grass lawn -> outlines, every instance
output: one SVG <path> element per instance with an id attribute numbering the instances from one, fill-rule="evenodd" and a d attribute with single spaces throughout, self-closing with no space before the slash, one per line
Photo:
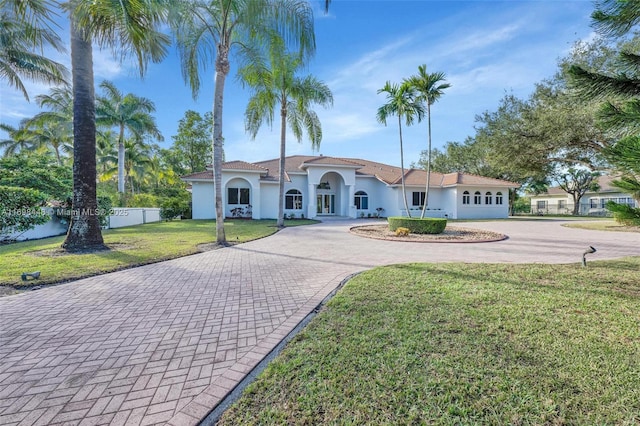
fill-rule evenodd
<path id="1" fill-rule="evenodd" d="M 198 252 L 198 245 L 215 242 L 215 222 L 211 220 L 187 220 L 185 221 L 161 222 L 103 231 L 104 240 L 111 250 L 86 254 L 67 254 L 60 249 L 64 236 L 24 242 L 0 246 L 0 286 L 38 285 L 65 281 L 144 264 L 180 257 Z M 225 231 L 227 239 L 230 243 L 240 243 L 264 237 L 276 233 L 276 220 L 226 220 Z M 22 272 L 41 271 L 41 278 L 24 283 L 20 280 Z M 285 226 L 305 225 L 318 222 L 310 220 L 285 220 Z"/>
<path id="2" fill-rule="evenodd" d="M 622 225 L 613 220 L 605 220 L 607 221 L 587 222 L 581 222 L 566 224 L 562 225 L 567 227 L 584 229 L 604 231 L 629 232 L 640 232 L 640 227 L 635 227 Z"/>
<path id="3" fill-rule="evenodd" d="M 220 424 L 472 424 L 551 424 L 639 424 L 640 412 L 640 256 L 614 261 L 590 262 L 587 268 L 573 265 L 416 264 L 382 267 L 363 273 L 349 282 L 246 390 L 242 398 L 225 413 Z"/>

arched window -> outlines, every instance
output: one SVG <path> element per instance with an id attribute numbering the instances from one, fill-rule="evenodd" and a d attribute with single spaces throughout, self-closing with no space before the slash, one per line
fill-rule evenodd
<path id="1" fill-rule="evenodd" d="M 503 196 L 502 192 L 497 192 L 496 195 L 496 204 L 498 205 L 502 205 L 503 203 Z"/>
<path id="2" fill-rule="evenodd" d="M 357 210 L 367 210 L 368 208 L 368 196 L 366 192 L 362 191 L 358 191 L 355 193 L 354 202 Z"/>
<path id="3" fill-rule="evenodd" d="M 287 191 L 285 195 L 285 209 L 296 210 L 301 210 L 303 205 L 302 194 L 299 190 L 295 189 L 290 189 L 292 190 Z"/>
<path id="4" fill-rule="evenodd" d="M 465 206 L 466 205 L 470 204 L 470 195 L 469 191 L 464 191 L 463 194 L 462 198 L 462 202 Z"/>
<path id="5" fill-rule="evenodd" d="M 479 205 L 477 204 L 481 204 L 481 198 L 482 196 L 480 191 L 476 191 L 474 194 L 474 204 Z"/>
<path id="6" fill-rule="evenodd" d="M 492 204 L 492 193 L 490 192 L 486 192 L 485 197 L 485 204 L 490 205 Z"/>

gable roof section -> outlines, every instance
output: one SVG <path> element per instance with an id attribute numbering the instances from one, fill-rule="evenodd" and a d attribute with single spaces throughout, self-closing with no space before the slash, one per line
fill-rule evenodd
<path id="1" fill-rule="evenodd" d="M 319 165 L 355 168 L 356 176 L 371 176 L 388 185 L 401 185 L 401 168 L 377 162 L 362 159 L 337 157 L 294 155 L 285 158 L 285 180 L 290 181 L 289 174 L 299 173 L 309 167 Z M 511 188 L 516 188 L 520 186 L 513 182 L 457 172 L 445 174 L 432 172 L 430 187 L 447 187 L 459 185 L 476 186 L 487 186 Z M 261 181 L 278 182 L 279 158 L 253 163 L 249 163 L 242 161 L 235 161 L 223 163 L 223 170 L 229 170 L 258 171 L 262 172 Z M 409 186 L 424 186 L 426 182 L 427 172 L 421 169 L 405 169 L 405 184 Z M 204 174 L 208 173 L 208 179 L 213 179 L 211 170 L 182 177 L 183 180 L 206 179 Z"/>

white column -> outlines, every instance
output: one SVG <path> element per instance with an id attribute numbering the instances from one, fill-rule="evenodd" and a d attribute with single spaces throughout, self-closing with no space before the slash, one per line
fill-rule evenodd
<path id="1" fill-rule="evenodd" d="M 312 218 L 316 217 L 317 213 L 316 198 L 316 185 L 311 183 L 308 186 L 308 198 L 309 200 L 307 206 L 307 218 Z"/>
<path id="2" fill-rule="evenodd" d="M 355 198 L 355 185 L 348 185 L 348 191 L 349 195 L 348 204 L 349 208 L 348 209 L 348 216 L 351 218 L 355 218 L 357 217 L 357 213 L 355 203 L 354 204 Z"/>

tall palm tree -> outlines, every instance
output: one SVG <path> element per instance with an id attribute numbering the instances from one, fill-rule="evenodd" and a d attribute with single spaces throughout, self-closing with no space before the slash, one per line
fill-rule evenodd
<path id="1" fill-rule="evenodd" d="M 377 110 L 377 120 L 381 123 L 386 125 L 388 116 L 398 116 L 400 149 L 401 169 L 401 183 L 404 206 L 408 217 L 412 217 L 408 205 L 405 186 L 405 178 L 403 152 L 402 125 L 402 118 L 404 117 L 407 126 L 412 125 L 415 119 L 421 120 L 424 114 L 424 109 L 421 102 L 417 101 L 417 94 L 415 89 L 406 82 L 400 85 L 387 81 L 384 87 L 377 92 L 378 94 L 385 93 L 387 102 Z"/>
<path id="2" fill-rule="evenodd" d="M 96 146 L 95 95 L 93 77 L 92 41 L 103 47 L 121 47 L 121 60 L 127 52 L 136 56 L 141 75 L 145 72 L 148 61 L 160 61 L 166 54 L 169 40 L 167 36 L 159 32 L 158 28 L 166 19 L 166 0 L 122 0 L 115 2 L 108 0 L 95 0 L 90 2 L 78 0 L 71 0 L 65 4 L 70 16 L 73 101 L 74 155 L 72 208 L 74 212 L 63 247 L 69 251 L 104 248 L 98 216 L 92 213 L 97 211 L 96 186 Z"/>
<path id="3" fill-rule="evenodd" d="M 246 110 L 246 127 L 254 140 L 263 121 L 272 126 L 276 107 L 280 107 L 281 130 L 279 168 L 279 205 L 277 223 L 278 228 L 284 227 L 284 205 L 286 141 L 287 122 L 297 140 L 301 142 L 304 130 L 308 134 L 313 149 L 318 149 L 322 138 L 321 124 L 316 113 L 310 109 L 311 104 L 318 104 L 326 107 L 333 104 L 333 96 L 327 85 L 312 76 L 302 78 L 295 75 L 298 70 L 304 66 L 303 60 L 299 54 L 287 53 L 281 41 L 274 41 L 271 46 L 269 58 L 270 66 L 266 68 L 255 62 L 241 70 L 240 76 L 254 91 Z"/>
<path id="4" fill-rule="evenodd" d="M 120 173 L 120 166 L 122 163 L 124 170 L 124 181 L 129 183 L 129 190 L 132 195 L 139 191 L 147 176 L 155 172 L 155 164 L 152 160 L 150 147 L 142 142 L 142 140 L 137 138 L 128 138 L 124 140 L 125 150 L 125 157 L 124 162 L 119 162 L 119 151 L 105 157 L 108 162 L 114 166 L 106 169 L 101 178 L 103 180 L 107 180 Z"/>
<path id="5" fill-rule="evenodd" d="M 180 2 L 173 10 L 172 18 L 181 59 L 183 77 L 190 85 L 195 98 L 198 94 L 200 83 L 200 66 L 206 67 L 210 57 L 215 57 L 215 81 L 213 111 L 213 164 L 216 218 L 216 242 L 221 245 L 226 245 L 222 195 L 223 121 L 223 101 L 225 82 L 231 67 L 230 55 L 235 51 L 240 59 L 254 58 L 263 44 L 271 39 L 274 33 L 279 34 L 302 52 L 305 57 L 315 52 L 315 42 L 313 14 L 308 2 L 296 0 L 238 0 L 212 1 L 194 0 L 189 2 Z"/>
<path id="6" fill-rule="evenodd" d="M 105 92 L 105 96 L 97 98 L 96 113 L 96 120 L 97 125 L 118 127 L 118 192 L 124 193 L 125 189 L 125 132 L 128 131 L 130 135 L 140 139 L 146 134 L 152 135 L 160 141 L 164 140 L 151 113 L 155 112 L 155 104 L 147 98 L 137 96 L 131 93 L 124 95 L 110 81 L 104 81 L 99 85 Z"/>
<path id="7" fill-rule="evenodd" d="M 64 66 L 45 57 L 42 53 L 43 47 L 50 46 L 59 51 L 64 51 L 63 43 L 51 27 L 52 19 L 54 14 L 51 2 L 47 0 L 1 0 L 0 5 L 0 79 L 21 92 L 26 99 L 30 100 L 23 82 L 23 78 L 38 82 L 53 84 L 66 84 L 68 72 Z"/>
<path id="8" fill-rule="evenodd" d="M 451 85 L 445 82 L 445 74 L 441 72 L 428 73 L 426 65 L 424 64 L 418 67 L 418 74 L 411 77 L 405 81 L 417 91 L 418 95 L 417 100 L 425 104 L 428 123 L 428 138 L 427 161 L 427 177 L 425 191 L 425 199 L 422 207 L 421 218 L 424 218 L 425 212 L 428 205 L 429 188 L 431 173 L 431 153 L 432 149 L 431 126 L 431 105 L 435 103 L 443 94 L 445 89 L 449 88 Z"/>

